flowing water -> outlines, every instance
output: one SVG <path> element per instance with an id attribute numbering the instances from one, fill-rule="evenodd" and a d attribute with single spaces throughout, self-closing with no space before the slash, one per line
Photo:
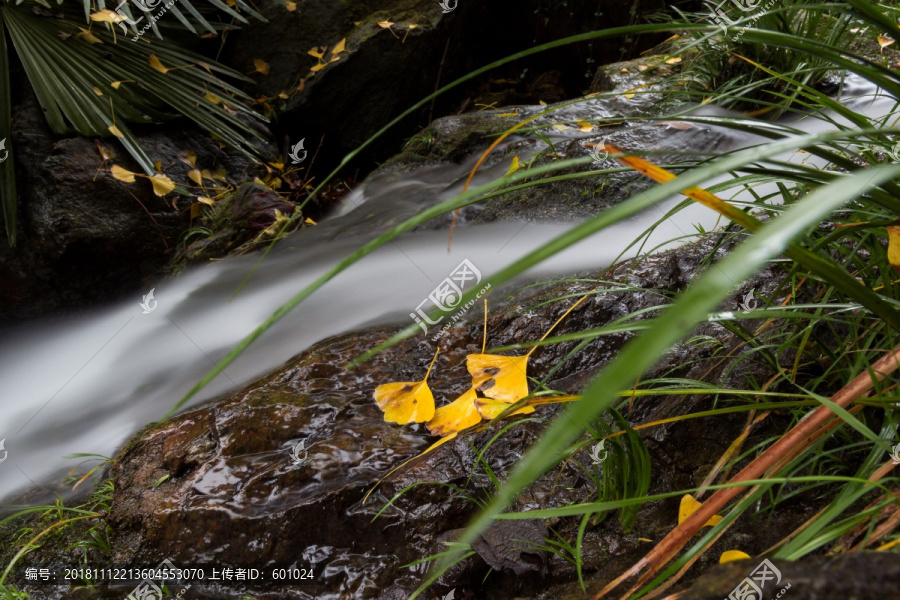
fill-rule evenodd
<path id="1" fill-rule="evenodd" d="M 240 294 L 230 299 L 259 256 L 236 257 L 196 268 L 155 288 L 153 299 L 141 306 L 146 289 L 127 302 L 76 318 L 27 323 L 0 340 L 0 440 L 5 440 L 5 450 L 0 450 L 0 498 L 42 484 L 60 469 L 75 464 L 64 456 L 74 453 L 94 453 L 109 456 L 142 426 L 161 417 L 222 357 L 284 302 L 366 241 L 419 211 L 458 194 L 478 155 L 459 165 L 432 166 L 400 175 L 371 178 L 350 195 L 340 214 L 285 240 L 266 258 Z M 413 231 L 380 248 L 332 280 L 274 326 L 198 395 L 192 404 L 226 393 L 273 369 L 320 339 L 372 324 L 411 323 L 410 314 L 465 258 L 479 270 L 485 286 L 492 274 L 530 250 L 566 230 L 566 225 L 506 223 L 457 228 L 451 254 L 447 254 L 447 230 Z M 679 199 L 674 199 L 626 223 L 604 231 L 544 263 L 532 276 L 600 269 L 616 259 L 623 249 Z M 670 219 L 654 233 L 646 248 L 717 224 L 717 214 L 700 206 L 693 206 Z M 661 145 L 666 152 L 711 150 L 700 146 L 702 129 L 718 129 L 721 151 L 757 143 L 757 138 L 706 125 Z M 847 80 L 844 103 L 868 115 L 884 115 L 895 109 L 895 102 L 859 81 Z M 603 99 L 565 109 L 580 120 L 612 115 Z M 822 120 L 810 118 L 789 123 L 801 131 L 825 130 L 833 126 Z M 475 185 L 502 175 L 509 165 L 504 164 L 481 170 Z M 554 143 L 589 135 L 573 130 L 555 136 Z M 792 160 L 814 164 L 808 154 L 796 154 Z M 636 151 L 642 147 L 628 144 L 627 132 L 622 145 Z M 533 151 L 542 148 L 540 141 L 530 140 Z"/>

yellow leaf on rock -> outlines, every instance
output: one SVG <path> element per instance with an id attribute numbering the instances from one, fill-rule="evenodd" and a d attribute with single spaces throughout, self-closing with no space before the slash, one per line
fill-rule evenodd
<path id="1" fill-rule="evenodd" d="M 497 116 L 501 117 L 505 117 L 503 118 L 510 117 L 514 117 L 518 116 L 518 112 L 510 112 L 506 113 L 502 113 Z"/>
<path id="2" fill-rule="evenodd" d="M 164 74 L 166 74 L 170 69 L 162 65 L 160 61 L 154 54 L 150 54 L 148 57 L 149 66 L 154 69 Z"/>
<path id="3" fill-rule="evenodd" d="M 433 418 L 426 424 L 432 435 L 445 436 L 463 430 L 480 422 L 481 417 L 475 405 L 477 394 L 473 387 L 449 404 L 436 409 Z"/>
<path id="4" fill-rule="evenodd" d="M 114 125 L 112 125 L 108 127 L 108 129 L 114 136 L 119 138 L 123 138 L 125 137 L 123 133 Z"/>
<path id="5" fill-rule="evenodd" d="M 721 564 L 734 561 L 740 560 L 751 559 L 750 555 L 738 550 L 729 550 L 724 552 L 720 555 L 719 562 Z"/>
<path id="6" fill-rule="evenodd" d="M 175 184 L 170 178 L 162 174 L 156 174 L 156 175 L 148 177 L 152 185 L 154 193 L 158 196 L 164 196 L 174 190 Z"/>
<path id="7" fill-rule="evenodd" d="M 467 356 L 467 368 L 473 379 L 473 387 L 486 396 L 507 403 L 513 403 L 529 395 L 526 372 L 528 356 L 506 356 L 486 354 L 473 354 Z"/>
<path id="8" fill-rule="evenodd" d="M 326 66 L 326 63 L 318 63 L 318 64 L 312 67 L 311 67 L 310 71 L 315 72 L 317 72 Z"/>
<path id="9" fill-rule="evenodd" d="M 337 43 L 332 49 L 331 52 L 332 56 L 336 56 L 341 53 L 346 51 L 346 37 Z"/>
<path id="10" fill-rule="evenodd" d="M 111 175 L 117 180 L 129 183 L 133 183 L 135 180 L 135 176 L 136 174 L 117 165 L 113 165 L 111 168 Z"/>
<path id="11" fill-rule="evenodd" d="M 305 223 L 311 225 L 317 225 L 317 223 L 310 218 L 306 218 L 304 222 Z"/>
<path id="12" fill-rule="evenodd" d="M 890 264 L 900 273 L 900 226 L 894 225 L 887 228 L 889 239 L 889 244 L 887 253 Z"/>
<path id="13" fill-rule="evenodd" d="M 553 127 L 558 130 L 561 131 L 565 131 L 570 129 L 571 128 L 567 126 L 562 124 L 554 124 Z"/>
<path id="14" fill-rule="evenodd" d="M 198 185 L 202 186 L 202 176 L 199 170 L 195 169 L 191 169 L 187 174 L 188 178 L 190 179 Z"/>
<path id="15" fill-rule="evenodd" d="M 682 498 L 680 503 L 678 521 L 679 525 L 703 505 L 689 494 L 685 494 Z M 718 515 L 713 515 L 703 526 L 716 526 L 722 519 L 722 517 Z"/>
<path id="16" fill-rule="evenodd" d="M 437 357 L 437 351 L 423 380 L 418 382 L 400 382 L 384 384 L 377 387 L 374 392 L 374 398 L 379 407 L 384 411 L 384 421 L 404 424 L 430 421 L 434 417 L 435 409 L 433 395 L 427 384 L 427 379 Z"/>
<path id="17" fill-rule="evenodd" d="M 185 150 L 179 158 L 183 162 L 187 164 L 193 168 L 196 164 L 197 156 L 195 152 L 189 150 Z"/>
<path id="18" fill-rule="evenodd" d="M 212 206 L 215 202 L 216 201 L 208 197 L 202 196 L 201 196 L 197 198 L 198 202 Z"/>
<path id="19" fill-rule="evenodd" d="M 579 131 L 586 132 L 594 131 L 595 127 L 593 125 L 585 121 L 578 121 L 577 123 Z"/>
<path id="20" fill-rule="evenodd" d="M 295 12 L 297 9 L 297 5 L 296 3 L 289 0 L 286 0 L 285 4 L 286 8 L 289 12 Z"/>
<path id="21" fill-rule="evenodd" d="M 486 420 L 492 420 L 496 418 L 511 406 L 510 404 L 497 400 L 489 398 L 477 398 L 475 401 L 475 407 L 481 417 Z M 535 412 L 535 408 L 529 405 L 525 405 L 511 412 L 508 416 L 523 414 L 529 414 Z"/>
<path id="22" fill-rule="evenodd" d="M 269 64 L 264 61 L 260 59 L 252 59 L 255 67 L 254 72 L 258 72 L 265 76 L 269 75 L 270 69 Z"/>
<path id="23" fill-rule="evenodd" d="M 666 64 L 673 65 L 682 62 L 682 58 L 680 57 L 674 57 L 666 60 L 665 61 Z"/>
<path id="24" fill-rule="evenodd" d="M 876 37 L 882 53 L 884 48 L 894 43 L 896 40 L 886 36 L 880 35 Z"/>
<path id="25" fill-rule="evenodd" d="M 385 20 L 387 21 L 378 22 L 376 23 L 379 27 L 384 28 L 389 28 L 395 23 Z"/>
<path id="26" fill-rule="evenodd" d="M 629 70 L 626 68 L 621 68 L 620 71 L 622 73 L 629 73 Z"/>
<path id="27" fill-rule="evenodd" d="M 505 175 L 509 175 L 515 172 L 520 168 L 519 163 L 519 159 L 518 155 L 515 155 L 512 160 L 511 164 Z"/>
<path id="28" fill-rule="evenodd" d="M 324 59 L 325 50 L 324 48 L 316 47 L 312 47 L 308 52 L 309 55 L 319 59 Z"/>

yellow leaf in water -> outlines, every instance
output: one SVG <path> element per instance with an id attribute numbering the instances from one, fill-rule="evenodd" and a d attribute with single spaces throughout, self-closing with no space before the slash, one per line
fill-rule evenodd
<path id="1" fill-rule="evenodd" d="M 505 175 L 509 175 L 515 172 L 520 168 L 519 163 L 519 158 L 517 154 L 512 160 L 511 165 Z"/>
<path id="2" fill-rule="evenodd" d="M 680 524 L 703 505 L 702 503 L 693 498 L 690 494 L 685 494 L 681 500 L 679 510 L 678 523 Z M 722 520 L 722 517 L 718 515 L 714 515 L 703 525 L 704 527 L 709 526 L 714 526 Z"/>
<path id="3" fill-rule="evenodd" d="M 666 60 L 665 61 L 666 64 L 673 65 L 682 62 L 682 58 L 680 57 L 673 57 Z"/>
<path id="4" fill-rule="evenodd" d="M 90 44 L 94 44 L 103 43 L 99 38 L 94 35 L 88 30 L 82 28 L 78 28 L 82 30 L 77 36 Z"/>
<path id="5" fill-rule="evenodd" d="M 876 37 L 880 47 L 882 53 L 884 48 L 894 43 L 896 40 L 886 36 L 880 35 Z"/>
<path id="6" fill-rule="evenodd" d="M 724 552 L 720 555 L 719 562 L 721 564 L 734 561 L 740 560 L 751 559 L 750 555 L 738 550 L 729 550 Z"/>
<path id="7" fill-rule="evenodd" d="M 269 75 L 270 69 L 269 64 L 264 61 L 260 59 L 253 59 L 254 65 L 255 67 L 254 72 L 258 72 L 265 76 Z"/>
<path id="8" fill-rule="evenodd" d="M 331 52 L 332 56 L 335 56 L 341 53 L 346 51 L 346 37 L 337 43 L 332 49 Z"/>
<path id="9" fill-rule="evenodd" d="M 296 3 L 289 0 L 286 0 L 285 4 L 286 8 L 289 12 L 295 12 L 297 9 L 297 5 Z"/>
<path id="10" fill-rule="evenodd" d="M 308 52 L 309 55 L 319 59 L 323 59 L 326 49 L 321 47 L 312 47 Z"/>
<path id="11" fill-rule="evenodd" d="M 188 178 L 190 179 L 198 185 L 202 186 L 202 175 L 199 170 L 195 169 L 191 169 L 187 174 Z"/>
<path id="12" fill-rule="evenodd" d="M 492 420 L 496 418 L 511 406 L 510 404 L 497 400 L 489 398 L 477 398 L 475 401 L 475 407 L 481 417 L 486 420 Z M 523 414 L 529 414 L 535 412 L 534 406 L 525 405 L 509 413 L 508 416 Z"/>
<path id="13" fill-rule="evenodd" d="M 889 239 L 888 253 L 888 259 L 891 265 L 900 273 L 900 226 L 893 225 L 887 227 Z"/>
<path id="14" fill-rule="evenodd" d="M 505 117 L 503 118 L 510 117 L 514 117 L 518 116 L 518 113 L 516 112 L 508 112 L 510 113 L 505 113 L 499 114 L 499 117 Z"/>
<path id="15" fill-rule="evenodd" d="M 175 184 L 170 178 L 162 174 L 156 174 L 156 175 L 148 177 L 152 185 L 154 193 L 158 196 L 164 196 L 174 190 Z"/>
<path id="16" fill-rule="evenodd" d="M 133 183 L 135 180 L 135 176 L 136 174 L 117 165 L 113 165 L 111 168 L 111 175 L 117 180 L 129 183 Z"/>
<path id="17" fill-rule="evenodd" d="M 594 131 L 595 127 L 593 125 L 585 121 L 578 121 L 577 123 L 579 131 L 586 132 Z"/>
<path id="18" fill-rule="evenodd" d="M 516 402 L 528 395 L 528 388 L 526 372 L 528 356 L 506 356 L 486 354 L 473 354 L 467 356 L 467 368 L 473 379 L 473 387 L 489 398 L 508 403 Z"/>
<path id="19" fill-rule="evenodd" d="M 475 389 L 471 388 L 466 392 L 449 404 L 436 409 L 433 418 L 426 424 L 432 435 L 443 436 L 458 432 L 481 422 L 481 417 L 476 408 L 475 403 L 477 396 Z"/>
<path id="20" fill-rule="evenodd" d="M 201 196 L 197 198 L 198 202 L 209 205 L 211 206 L 215 204 L 215 200 L 212 199 L 204 196 Z"/>
<path id="21" fill-rule="evenodd" d="M 114 136 L 119 138 L 123 138 L 125 137 L 123 133 L 114 125 L 112 125 L 108 127 L 108 129 Z"/>
<path id="22" fill-rule="evenodd" d="M 374 392 L 374 398 L 379 407 L 384 411 L 384 420 L 401 424 L 430 421 L 434 417 L 435 409 L 433 395 L 427 384 L 427 379 L 437 357 L 437 351 L 423 380 L 418 382 L 400 382 L 384 384 L 377 387 Z"/>
<path id="23" fill-rule="evenodd" d="M 159 59 L 153 54 L 149 54 L 148 61 L 150 67 L 164 74 L 165 74 L 172 69 L 163 66 Z"/>

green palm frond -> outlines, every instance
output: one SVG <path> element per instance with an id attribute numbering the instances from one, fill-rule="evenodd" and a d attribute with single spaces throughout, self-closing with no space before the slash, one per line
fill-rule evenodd
<path id="1" fill-rule="evenodd" d="M 32 11 L 33 5 L 23 6 L 0 2 L 0 33 L 5 29 L 32 86 L 50 127 L 57 135 L 75 132 L 85 136 L 118 137 L 128 152 L 149 176 L 155 173 L 153 162 L 140 146 L 127 123 L 157 123 L 181 116 L 188 118 L 221 141 L 253 160 L 262 158 L 260 143 L 265 139 L 253 125 L 267 121 L 249 107 L 253 99 L 227 80 L 252 81 L 244 75 L 165 40 L 149 40 L 134 34 L 124 35 L 118 24 L 91 22 L 82 27 L 80 13 L 65 5 L 53 7 L 54 17 Z M 8 240 L 14 245 L 16 200 L 12 161 L 8 160 L 0 166 L 2 205 Z M 10 131 L 8 73 L 5 34 L 0 49 L 0 103 L 6 113 L 0 113 L 0 139 L 8 138 Z M 156 60 L 168 70 L 164 72 L 150 63 Z"/>

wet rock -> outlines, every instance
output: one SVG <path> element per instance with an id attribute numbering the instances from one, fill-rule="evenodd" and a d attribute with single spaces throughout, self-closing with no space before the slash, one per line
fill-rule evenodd
<path id="1" fill-rule="evenodd" d="M 253 59 L 261 58 L 271 65 L 270 74 L 257 80 L 278 118 L 276 139 L 285 141 L 284 148 L 304 138 L 308 149 L 322 144 L 315 163 L 327 171 L 390 121 L 439 87 L 493 61 L 528 48 L 580 32 L 626 25 L 640 15 L 663 9 L 667 3 L 655 0 L 632 6 L 610 0 L 591 2 L 576 0 L 552 5 L 534 0 L 503 0 L 487 3 L 449 1 L 454 10 L 446 14 L 435 0 L 399 0 L 375 2 L 307 0 L 291 13 L 280 3 L 266 3 L 260 8 L 268 23 L 250 23 L 231 35 L 226 61 L 245 73 L 253 70 Z M 357 159 L 360 165 L 382 162 L 433 117 L 477 109 L 476 103 L 495 106 L 556 101 L 578 96 L 588 88 L 595 65 L 623 57 L 625 50 L 620 39 L 606 39 L 574 44 L 525 58 L 462 85 L 415 112 L 380 138 L 377 144 L 363 150 Z M 331 48 L 345 38 L 347 51 L 315 73 L 310 70 L 319 62 L 308 53 L 312 48 Z M 626 50 L 639 52 L 661 39 L 639 37 Z M 278 100 L 280 92 L 288 92 L 290 99 Z"/>
<path id="2" fill-rule="evenodd" d="M 169 557 L 176 565 L 194 562 L 244 563 L 251 548 L 255 564 L 311 562 L 317 571 L 317 598 L 378 598 L 416 589 L 423 577 L 422 569 L 400 567 L 441 551 L 437 540 L 450 538 L 478 509 L 471 499 L 488 497 L 494 484 L 476 455 L 499 431 L 499 425 L 457 438 L 388 477 L 365 504 L 362 498 L 377 481 L 434 441 L 422 427 L 385 423 L 370 394 L 379 382 L 419 380 L 433 353 L 426 342 L 410 339 L 353 371 L 341 369 L 346 361 L 391 335 L 394 329 L 361 331 L 321 342 L 274 372 L 224 400 L 195 409 L 145 430 L 123 451 L 112 472 L 116 490 L 110 518 L 116 562 L 152 563 Z M 574 568 L 558 557 L 522 548 L 515 539 L 538 543 L 551 537 L 545 527 L 569 536 L 578 523 L 562 520 L 550 522 L 501 522 L 485 533 L 476 547 L 479 562 L 469 562 L 443 583 L 448 590 L 483 590 L 501 598 L 531 593 L 552 581 L 572 581 Z M 655 464 L 653 493 L 696 484 L 741 429 L 742 418 L 723 417 L 688 461 L 677 457 L 678 449 L 694 444 L 701 429 L 690 421 L 648 430 L 644 435 Z M 586 572 L 608 575 L 649 549 L 638 537 L 657 539 L 675 523 L 676 502 L 663 502 L 644 508 L 630 533 L 612 515 L 585 535 Z M 679 290 L 696 274 L 708 252 L 719 252 L 711 239 L 640 263 L 621 265 L 609 278 L 652 289 Z M 527 298 L 489 318 L 489 338 L 496 345 L 537 338 L 569 305 L 557 302 L 541 309 L 528 308 L 552 297 L 589 289 L 583 284 L 564 284 Z M 477 323 L 448 329 L 431 382 L 438 404 L 457 396 L 469 386 L 464 356 L 480 350 L 481 326 Z M 571 462 L 542 477 L 514 503 L 513 510 L 528 510 L 596 500 L 598 489 L 582 470 Z M 633 311 L 666 302 L 663 294 L 613 292 L 595 297 L 563 323 L 559 333 L 600 326 Z M 713 348 L 676 347 L 648 376 L 700 377 L 719 383 L 741 376 L 730 361 L 719 361 Z M 623 334 L 593 341 L 586 350 L 562 366 L 549 386 L 576 393 L 631 336 Z M 483 458 L 501 481 L 543 429 L 542 420 L 526 420 L 496 439 Z M 711 406 L 706 396 L 676 396 L 637 403 L 629 418 L 634 424 Z M 571 350 L 574 342 L 543 348 L 532 357 L 528 373 L 541 378 Z M 729 347 L 740 341 L 718 324 L 706 323 L 697 330 Z M 775 282 L 774 271 L 765 271 L 753 283 L 761 293 Z M 283 598 L 307 598 L 309 590 L 283 590 Z M 542 407 L 537 417 L 550 419 L 560 407 Z M 395 501 L 375 518 L 391 497 Z M 579 462 L 589 464 L 585 449 Z M 494 572 L 482 586 L 488 568 Z"/>
<path id="3" fill-rule="evenodd" d="M 156 273 L 168 261 L 190 223 L 187 201 L 171 194 L 166 200 L 153 194 L 150 182 L 141 178 L 131 185 L 114 179 L 107 171 L 112 163 L 138 173 L 140 168 L 114 139 L 92 140 L 82 136 L 62 137 L 51 134 L 36 102 L 29 94 L 13 112 L 13 129 L 19 198 L 18 243 L 14 249 L 0 239 L 0 324 L 57 311 L 76 311 L 136 290 L 144 278 Z M 233 185 L 253 176 L 257 171 L 241 154 L 224 148 L 191 125 L 180 122 L 149 128 L 134 127 L 138 140 L 152 160 L 163 160 L 165 173 L 179 185 L 194 186 L 186 174 L 191 167 L 174 158 L 186 149 L 196 152 L 198 169 L 223 169 Z M 115 156 L 104 168 L 98 145 Z"/>

